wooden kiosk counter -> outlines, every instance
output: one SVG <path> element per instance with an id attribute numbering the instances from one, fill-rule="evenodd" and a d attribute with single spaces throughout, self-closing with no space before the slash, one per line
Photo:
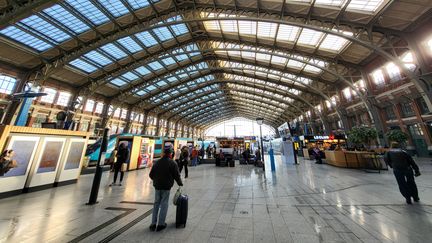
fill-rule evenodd
<path id="1" fill-rule="evenodd" d="M 13 158 L 17 163 L 17 167 L 10 170 L 0 176 L 0 197 L 8 196 L 26 191 L 51 187 L 63 184 L 67 184 L 76 182 L 80 174 L 89 135 L 87 132 L 71 131 L 67 130 L 25 127 L 24 126 L 0 126 L 0 147 L 1 151 L 7 150 L 14 150 L 15 154 Z"/>
<path id="2" fill-rule="evenodd" d="M 373 152 L 357 151 L 325 151 L 326 159 L 327 164 L 333 165 L 338 167 L 353 168 L 363 168 L 367 167 L 367 162 L 365 158 L 365 157 L 369 156 L 373 156 L 374 154 Z"/>

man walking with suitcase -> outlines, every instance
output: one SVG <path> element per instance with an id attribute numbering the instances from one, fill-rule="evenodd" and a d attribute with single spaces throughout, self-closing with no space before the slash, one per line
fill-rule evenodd
<path id="1" fill-rule="evenodd" d="M 183 186 L 180 176 L 178 167 L 176 163 L 171 159 L 172 150 L 170 148 L 164 150 L 163 157 L 154 163 L 149 175 L 153 181 L 153 185 L 155 188 L 155 198 L 152 218 L 152 222 L 149 228 L 152 231 L 160 231 L 166 228 L 166 224 L 165 221 L 168 209 L 170 190 L 173 185 L 175 180 L 179 186 Z"/>

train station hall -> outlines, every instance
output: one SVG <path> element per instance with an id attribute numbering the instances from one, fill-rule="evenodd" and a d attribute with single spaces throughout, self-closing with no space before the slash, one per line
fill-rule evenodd
<path id="1" fill-rule="evenodd" d="M 0 0 L 0 243 L 80 242 L 241 243 L 426 243 L 432 240 L 432 0 L 20 0 Z"/>

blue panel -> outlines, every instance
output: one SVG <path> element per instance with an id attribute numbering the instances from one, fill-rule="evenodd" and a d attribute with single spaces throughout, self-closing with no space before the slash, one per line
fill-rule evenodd
<path id="1" fill-rule="evenodd" d="M 92 51 L 84 55 L 86 57 L 94 62 L 103 66 L 105 66 L 112 63 L 112 61 L 98 52 L 96 51 Z"/>
<path id="2" fill-rule="evenodd" d="M 109 18 L 105 15 L 96 7 L 89 1 L 87 0 L 66 0 L 67 3 L 71 5 L 74 9 L 87 18 L 92 22 L 97 25 L 99 25 L 109 21 Z"/>
<path id="3" fill-rule="evenodd" d="M 146 0 L 127 0 L 128 2 L 134 10 L 149 6 L 149 2 Z"/>
<path id="4" fill-rule="evenodd" d="M 42 11 L 45 13 L 55 20 L 59 22 L 75 33 L 78 34 L 82 33 L 90 29 L 90 27 L 82 21 L 80 20 L 72 14 L 59 5 L 55 5 L 51 7 L 44 10 Z"/>
<path id="5" fill-rule="evenodd" d="M 72 37 L 58 28 L 39 17 L 35 15 L 25 18 L 17 23 L 25 28 L 29 27 L 34 30 L 38 31 L 41 35 L 48 37 L 57 43 L 60 43 L 66 40 L 71 38 Z"/>
<path id="6" fill-rule="evenodd" d="M 34 98 L 24 98 L 15 123 L 15 126 L 26 126 L 27 121 L 30 108 L 31 108 L 32 102 Z"/>
<path id="7" fill-rule="evenodd" d="M 125 78 L 131 81 L 138 79 L 138 76 L 131 72 L 126 72 L 128 73 L 123 74 L 121 77 Z"/>
<path id="8" fill-rule="evenodd" d="M 172 77 L 170 77 L 166 79 L 167 81 L 167 82 L 171 83 L 177 81 L 178 81 L 177 78 L 170 76 Z"/>
<path id="9" fill-rule="evenodd" d="M 174 37 L 171 33 L 167 27 L 159 27 L 161 28 L 153 29 L 153 33 L 158 37 L 160 41 L 165 41 L 171 39 L 175 38 Z"/>
<path id="10" fill-rule="evenodd" d="M 180 54 L 182 55 L 178 55 L 174 57 L 180 62 L 184 60 L 188 59 L 188 55 L 184 54 Z"/>
<path id="11" fill-rule="evenodd" d="M 52 45 L 45 42 L 36 37 L 25 32 L 19 29 L 14 26 L 10 26 L 6 28 L 1 30 L 0 31 L 1 34 L 21 43 L 25 45 L 35 49 L 39 51 L 44 51 L 52 47 Z"/>
<path id="12" fill-rule="evenodd" d="M 151 86 L 146 87 L 146 90 L 151 91 L 155 90 L 157 88 L 153 85 L 149 85 Z"/>
<path id="13" fill-rule="evenodd" d="M 146 47 L 150 47 L 155 45 L 158 44 L 158 43 L 154 37 L 153 39 L 153 37 L 149 32 L 145 31 L 140 33 L 139 33 L 135 35 Z"/>
<path id="14" fill-rule="evenodd" d="M 178 36 L 188 33 L 189 31 L 186 25 L 182 23 L 183 24 L 178 24 L 170 26 L 170 27 L 173 31 L 176 36 Z"/>
<path id="15" fill-rule="evenodd" d="M 101 47 L 101 49 L 107 53 L 114 58 L 118 60 L 123 58 L 127 56 L 127 54 L 120 49 L 118 47 L 111 43 L 110 43 Z"/>
<path id="16" fill-rule="evenodd" d="M 127 83 L 123 80 L 119 78 L 116 78 L 112 80 L 109 82 L 117 86 L 122 86 L 126 84 Z"/>
<path id="17" fill-rule="evenodd" d="M 150 73 L 150 72 L 147 68 L 143 67 L 140 67 L 134 70 L 144 76 Z"/>
<path id="18" fill-rule="evenodd" d="M 148 65 L 151 69 L 155 71 L 160 69 L 164 67 L 157 61 L 155 61 L 153 62 L 148 64 Z"/>
<path id="19" fill-rule="evenodd" d="M 99 3 L 105 8 L 115 17 L 119 17 L 126 14 L 127 13 L 129 13 L 128 9 L 126 8 L 120 0 L 98 0 Z"/>
<path id="20" fill-rule="evenodd" d="M 137 95 L 142 96 L 147 93 L 143 90 L 140 90 L 136 92 Z"/>
<path id="21" fill-rule="evenodd" d="M 162 61 L 166 66 L 171 65 L 175 63 L 176 63 L 174 59 L 170 57 L 163 59 Z"/>
<path id="22" fill-rule="evenodd" d="M 135 53 L 144 49 L 138 44 L 130 37 L 124 37 L 126 38 L 119 39 L 117 42 L 119 43 L 125 48 L 132 53 Z"/>
<path id="23" fill-rule="evenodd" d="M 76 59 L 72 61 L 69 64 L 75 67 L 88 73 L 89 73 L 93 72 L 97 70 L 97 67 L 94 66 L 80 59 Z"/>
<path id="24" fill-rule="evenodd" d="M 162 80 L 163 81 L 159 81 L 158 83 L 155 84 L 160 87 L 163 86 L 167 85 L 167 83 L 166 82 Z"/>

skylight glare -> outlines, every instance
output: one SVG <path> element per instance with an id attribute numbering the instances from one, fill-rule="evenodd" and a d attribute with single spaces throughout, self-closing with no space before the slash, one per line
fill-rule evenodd
<path id="1" fill-rule="evenodd" d="M 297 43 L 307 45 L 316 46 L 320 40 L 323 34 L 324 33 L 320 32 L 311 29 L 303 28 L 303 29 Z"/>

